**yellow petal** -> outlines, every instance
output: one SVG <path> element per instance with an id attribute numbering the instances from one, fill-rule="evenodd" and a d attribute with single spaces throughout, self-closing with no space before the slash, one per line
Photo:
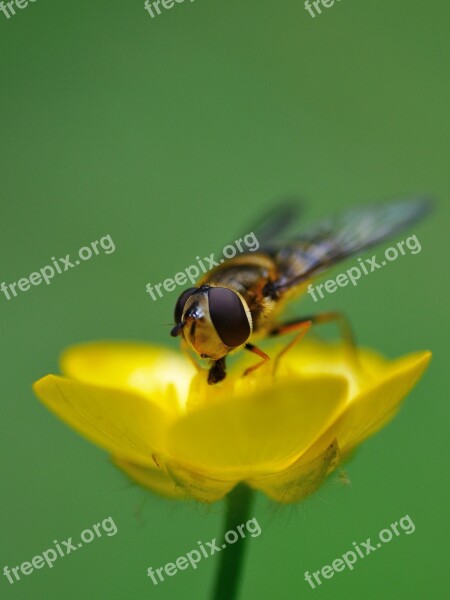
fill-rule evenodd
<path id="1" fill-rule="evenodd" d="M 168 434 L 168 454 L 178 463 L 184 465 L 189 469 L 218 478 L 241 478 L 258 473 L 265 473 L 288 466 L 329 427 L 346 401 L 347 383 L 342 377 L 322 376 L 286 380 L 266 385 L 265 389 L 254 393 L 216 400 L 212 405 L 206 404 L 184 416 L 171 427 Z"/>
<path id="2" fill-rule="evenodd" d="M 300 459 L 293 464 L 289 468 L 269 476 L 247 480 L 248 485 L 253 488 L 262 491 L 273 500 L 282 503 L 291 503 L 300 501 L 317 490 L 329 472 L 330 472 L 337 466 L 339 458 L 339 450 L 336 442 L 334 442 L 321 454 L 313 459 L 305 463 L 303 459 Z"/>
<path id="3" fill-rule="evenodd" d="M 371 349 L 360 347 L 355 348 L 355 352 L 350 352 L 347 346 L 341 342 L 326 342 L 316 339 L 309 339 L 299 344 L 282 358 L 277 372 L 278 376 L 298 376 L 328 374 L 340 375 L 347 379 L 349 386 L 349 399 L 357 393 L 372 380 L 379 378 L 380 374 L 385 371 L 389 363 L 385 358 Z"/>
<path id="4" fill-rule="evenodd" d="M 191 363 L 178 353 L 173 352 L 161 347 L 135 343 L 113 342 L 95 342 L 73 346 L 65 350 L 60 359 L 62 372 L 70 378 L 107 387 L 134 390 L 149 396 L 162 407 L 167 410 L 177 411 L 183 407 L 185 402 L 190 380 L 195 371 Z M 172 388 L 176 393 L 166 394 L 167 388 Z"/>
<path id="5" fill-rule="evenodd" d="M 222 499 L 237 483 L 236 479 L 230 480 L 226 480 L 216 479 L 199 474 L 174 464 L 168 463 L 166 466 L 169 474 L 179 487 L 178 488 L 183 494 L 186 499 L 192 498 L 198 501 L 210 503 Z"/>
<path id="6" fill-rule="evenodd" d="M 207 503 L 211 503 L 221 499 L 236 485 L 237 481 L 224 481 L 214 480 L 186 470 L 176 465 L 160 463 L 160 467 L 143 467 L 112 457 L 113 463 L 134 481 L 160 495 L 170 498 L 185 500 L 195 500 Z"/>
<path id="7" fill-rule="evenodd" d="M 371 385 L 352 400 L 346 410 L 332 427 L 329 436 L 337 439 L 342 452 L 348 453 L 357 445 L 380 429 L 383 425 L 393 417 L 403 399 L 414 386 L 425 370 L 431 357 L 430 351 L 412 354 L 401 358 L 391 363 L 384 373 L 383 377 Z"/>
<path id="8" fill-rule="evenodd" d="M 176 484 L 173 479 L 169 476 L 164 468 L 143 467 L 120 459 L 116 457 L 112 457 L 113 463 L 134 481 L 146 488 L 158 494 L 169 498 L 182 499 L 186 499 L 186 494 L 185 490 Z"/>
<path id="9" fill-rule="evenodd" d="M 44 404 L 60 418 L 87 438 L 115 455 L 138 464 L 153 464 L 151 454 L 162 446 L 162 439 L 167 427 L 167 419 L 163 411 L 143 396 L 126 390 L 102 388 L 78 381 L 52 375 L 48 375 L 33 384 L 35 393 Z"/>

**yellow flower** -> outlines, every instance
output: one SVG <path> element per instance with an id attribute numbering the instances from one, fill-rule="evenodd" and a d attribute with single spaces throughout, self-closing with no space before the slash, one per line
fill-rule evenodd
<path id="1" fill-rule="evenodd" d="M 244 357 L 236 362 L 224 382 L 216 386 L 207 385 L 204 371 L 197 373 L 186 357 L 161 347 L 122 343 L 94 343 L 72 347 L 63 354 L 61 365 L 64 376 L 48 375 L 33 384 L 36 394 L 49 409 L 84 436 L 109 452 L 115 464 L 134 480 L 156 492 L 169 497 L 212 502 L 221 498 L 241 481 L 281 503 L 296 502 L 315 491 L 327 475 L 364 440 L 374 433 L 393 417 L 401 401 L 415 384 L 425 369 L 430 358 L 430 352 L 415 353 L 390 362 L 370 350 L 358 348 L 356 363 L 343 346 L 315 341 L 303 341 L 283 357 L 274 375 L 272 361 L 247 377 L 240 376 L 255 357 Z"/>

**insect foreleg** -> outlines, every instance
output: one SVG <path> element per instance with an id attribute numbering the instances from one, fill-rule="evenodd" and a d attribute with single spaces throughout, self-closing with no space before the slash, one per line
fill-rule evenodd
<path id="1" fill-rule="evenodd" d="M 243 374 L 245 376 L 257 369 L 267 362 L 271 358 L 267 354 L 257 347 L 252 344 L 249 343 L 245 344 L 245 349 L 258 355 L 262 360 L 254 365 L 246 369 Z"/>
<path id="2" fill-rule="evenodd" d="M 217 383 L 225 379 L 226 375 L 226 367 L 225 356 L 213 362 L 215 363 L 210 367 L 208 375 L 208 384 L 212 385 Z"/>

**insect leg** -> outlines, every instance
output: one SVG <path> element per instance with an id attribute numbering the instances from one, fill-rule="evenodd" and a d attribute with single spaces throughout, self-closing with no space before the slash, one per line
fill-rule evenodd
<path id="1" fill-rule="evenodd" d="M 245 345 L 245 349 L 258 355 L 262 360 L 258 363 L 246 369 L 243 374 L 245 376 L 257 369 L 267 362 L 271 358 L 267 354 L 252 344 L 248 343 Z"/>
<path id="2" fill-rule="evenodd" d="M 343 313 L 337 312 L 328 312 L 323 314 L 309 316 L 282 324 L 272 329 L 269 333 L 270 336 L 280 335 L 297 329 L 306 322 L 312 325 L 316 325 L 331 322 L 336 322 L 339 328 L 347 350 L 352 361 L 356 367 L 361 368 L 358 362 L 356 351 L 356 343 L 352 328 L 348 319 Z M 277 357 L 276 361 L 299 340 L 297 335 L 293 341 L 289 343 L 287 347 L 283 349 Z"/>
<path id="3" fill-rule="evenodd" d="M 278 363 L 281 357 L 301 339 L 305 335 L 312 325 L 312 321 L 311 318 L 303 318 L 303 319 L 287 322 L 276 327 L 269 332 L 269 336 L 283 335 L 297 330 L 297 335 L 280 351 L 274 360 L 274 364 L 273 373 L 275 374 Z"/>
<path id="4" fill-rule="evenodd" d="M 352 326 L 351 325 L 349 320 L 346 315 L 340 312 L 329 312 L 309 317 L 313 324 L 319 324 L 331 322 L 336 322 L 339 328 L 345 345 L 345 349 L 351 362 L 357 370 L 362 371 L 363 369 L 358 358 L 356 347 L 356 341 Z"/>
<path id="5" fill-rule="evenodd" d="M 214 363 L 209 370 L 208 377 L 208 384 L 212 385 L 221 381 L 226 378 L 226 367 L 225 356 L 213 362 Z"/>
<path id="6" fill-rule="evenodd" d="M 309 320 L 314 325 L 332 322 L 336 322 L 340 330 L 343 340 L 349 347 L 354 349 L 356 345 L 355 337 L 350 322 L 344 313 L 337 312 L 328 312 L 306 317 L 302 320 Z"/>

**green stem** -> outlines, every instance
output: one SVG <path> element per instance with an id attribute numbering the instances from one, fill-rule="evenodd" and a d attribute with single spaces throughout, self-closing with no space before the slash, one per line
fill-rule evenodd
<path id="1" fill-rule="evenodd" d="M 212 600 L 236 600 L 238 592 L 240 577 L 242 570 L 246 544 L 246 537 L 240 538 L 235 544 L 231 546 L 227 543 L 227 548 L 221 551 L 219 567 L 217 572 Z M 247 486 L 243 484 L 238 484 L 228 495 L 226 499 L 227 505 L 227 509 L 223 533 L 224 537 L 228 531 L 233 530 L 237 533 L 236 529 L 238 525 L 245 524 L 248 519 L 253 496 L 253 491 Z"/>

